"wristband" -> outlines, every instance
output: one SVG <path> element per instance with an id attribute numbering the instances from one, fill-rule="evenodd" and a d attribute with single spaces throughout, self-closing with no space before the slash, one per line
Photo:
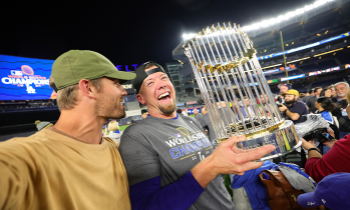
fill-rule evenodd
<path id="1" fill-rule="evenodd" d="M 314 150 L 320 153 L 321 155 L 321 152 L 316 148 L 310 148 L 309 150 L 308 148 L 308 153 L 312 150 Z"/>

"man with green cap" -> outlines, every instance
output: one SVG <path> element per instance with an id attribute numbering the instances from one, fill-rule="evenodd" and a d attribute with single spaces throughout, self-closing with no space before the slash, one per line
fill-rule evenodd
<path id="1" fill-rule="evenodd" d="M 243 175 L 245 171 L 260 167 L 264 162 L 250 162 L 260 158 L 276 148 L 272 145 L 254 150 L 247 150 L 243 151 L 236 148 L 235 144 L 240 141 L 244 141 L 246 137 L 232 137 L 222 143 L 214 150 L 213 146 L 204 133 L 202 127 L 194 118 L 178 115 L 176 111 L 176 94 L 173 86 L 160 64 L 149 62 L 137 68 L 136 72 L 137 76 L 133 81 L 133 85 L 137 93 L 137 98 L 140 103 L 147 106 L 150 116 L 127 128 L 121 138 L 120 151 L 127 170 L 130 187 L 130 196 L 133 209 L 152 210 L 156 209 L 177 210 L 185 209 L 194 210 L 210 210 L 214 209 L 231 210 L 235 208 L 231 198 L 225 187 L 221 174 L 236 174 Z"/>
<path id="2" fill-rule="evenodd" d="M 108 118 L 122 118 L 126 115 L 122 104 L 123 98 L 127 93 L 121 85 L 122 82 L 133 79 L 136 74 L 118 71 L 114 65 L 104 56 L 92 51 L 71 50 L 58 57 L 52 66 L 52 73 L 57 89 L 57 101 L 61 114 L 56 124 L 40 131 L 31 136 L 24 138 L 16 138 L 0 143 L 0 209 L 131 209 L 128 192 L 129 188 L 125 169 L 116 145 L 112 139 L 102 137 L 101 128 Z"/>

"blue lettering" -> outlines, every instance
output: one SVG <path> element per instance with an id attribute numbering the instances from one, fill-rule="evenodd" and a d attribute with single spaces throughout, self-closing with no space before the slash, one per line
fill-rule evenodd
<path id="1" fill-rule="evenodd" d="M 197 143 L 197 144 L 200 149 L 203 145 L 204 146 L 202 141 L 201 140 L 194 142 Z"/>
<path id="2" fill-rule="evenodd" d="M 194 142 L 195 143 L 191 143 L 189 144 L 194 151 L 200 150 L 200 146 L 199 148 L 198 145 Z"/>
<path id="3" fill-rule="evenodd" d="M 185 146 L 188 152 L 194 152 L 194 150 L 192 150 L 190 146 L 187 144 Z"/>
<path id="4" fill-rule="evenodd" d="M 119 70 L 122 70 L 122 65 L 118 65 L 115 67 Z"/>
<path id="5" fill-rule="evenodd" d="M 134 70 L 136 70 L 138 65 L 139 64 L 132 64 L 133 67 L 134 65 Z"/>
<path id="6" fill-rule="evenodd" d="M 205 138 L 201 140 L 203 141 L 203 142 L 206 147 L 211 146 L 211 142 L 206 138 Z"/>
<path id="7" fill-rule="evenodd" d="M 125 65 L 126 71 L 128 72 L 132 71 L 128 69 L 128 65 Z"/>
<path id="8" fill-rule="evenodd" d="M 180 147 L 178 147 L 179 152 L 181 155 L 182 156 L 189 153 L 184 147 L 183 145 Z"/>
<path id="9" fill-rule="evenodd" d="M 179 157 L 180 157 L 180 156 L 179 152 L 177 148 L 172 148 L 170 151 L 172 158 L 175 159 Z"/>

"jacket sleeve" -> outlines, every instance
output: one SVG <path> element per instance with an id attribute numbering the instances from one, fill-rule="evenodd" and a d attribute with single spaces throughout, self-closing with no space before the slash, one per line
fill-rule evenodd
<path id="1" fill-rule="evenodd" d="M 350 164 L 350 155 L 348 149 L 350 146 L 350 138 L 349 140 L 350 135 L 346 135 L 343 139 L 338 140 L 328 152 L 324 154 L 322 158 L 313 157 L 308 159 L 305 166 L 305 172 L 311 176 L 316 182 L 320 182 L 324 177 L 333 173 L 341 172 L 345 172 L 350 173 L 350 168 L 348 167 Z"/>
<path id="2" fill-rule="evenodd" d="M 194 178 L 190 171 L 182 177 L 182 178 L 175 182 L 165 187 L 161 188 L 160 184 L 161 180 L 160 176 L 155 177 L 141 182 L 131 186 L 130 189 L 130 197 L 133 209 L 138 210 L 159 210 L 165 210 L 163 209 L 172 210 L 185 210 L 189 208 L 194 203 L 204 190 L 198 183 Z"/>

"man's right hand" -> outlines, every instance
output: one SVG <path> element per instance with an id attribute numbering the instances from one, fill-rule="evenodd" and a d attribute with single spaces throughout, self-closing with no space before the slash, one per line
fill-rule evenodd
<path id="1" fill-rule="evenodd" d="M 200 163 L 195 166 L 191 171 L 193 175 L 200 185 L 204 188 L 210 183 L 210 181 L 220 174 L 234 174 L 243 175 L 245 171 L 246 171 L 258 168 L 262 166 L 263 162 L 251 162 L 257 160 L 276 149 L 274 145 L 269 145 L 261 147 L 255 149 L 245 150 L 238 149 L 235 145 L 237 143 L 245 140 L 245 136 L 239 136 L 241 137 L 234 136 L 221 143 L 214 151 L 211 155 L 206 158 Z"/>

